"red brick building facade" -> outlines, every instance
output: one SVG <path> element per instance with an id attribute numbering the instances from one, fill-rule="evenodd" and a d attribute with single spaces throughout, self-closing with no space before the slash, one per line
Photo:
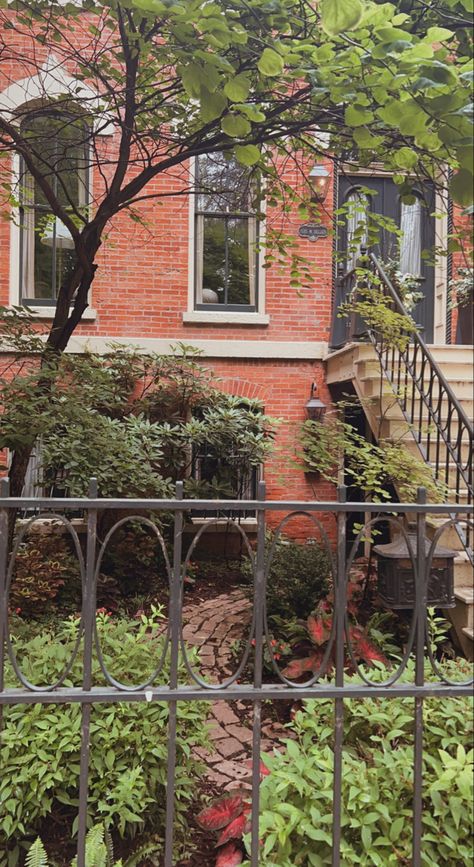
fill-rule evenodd
<path id="1" fill-rule="evenodd" d="M 204 363 L 215 371 L 222 389 L 236 395 L 260 398 L 267 414 L 283 420 L 278 429 L 275 452 L 263 470 L 268 498 L 334 499 L 335 489 L 326 482 L 314 482 L 292 465 L 296 428 L 305 417 L 305 407 L 312 383 L 316 381 L 322 401 L 330 404 L 330 395 L 325 383 L 324 363 L 330 339 L 334 277 L 334 254 L 333 211 L 337 184 L 331 183 L 321 217 L 322 225 L 328 229 L 327 236 L 312 240 L 299 236 L 302 221 L 295 211 L 284 217 L 269 210 L 265 219 L 274 226 L 281 220 L 284 231 L 294 238 L 299 252 L 309 260 L 312 271 L 311 285 L 299 293 L 290 283 L 290 272 L 277 267 L 262 269 L 262 252 L 255 264 L 259 290 L 243 304 L 220 304 L 215 290 L 208 290 L 216 303 L 206 304 L 196 293 L 197 274 L 205 257 L 206 239 L 197 241 L 196 196 L 182 194 L 195 167 L 189 166 L 154 181 L 146 192 L 159 194 L 140 205 L 140 223 L 134 222 L 125 213 L 114 219 L 97 258 L 98 266 L 85 316 L 71 340 L 68 351 L 80 352 L 85 346 L 102 353 L 112 341 L 165 353 L 179 341 L 202 349 Z M 34 287 L 25 287 L 29 266 L 17 208 L 0 226 L 0 305 L 27 303 L 45 325 L 52 320 L 54 300 L 48 303 L 47 293 L 36 299 Z M 4 84 L 0 83 L 0 110 L 13 112 L 15 107 L 35 98 L 38 82 L 37 70 L 26 62 L 18 69 L 3 67 Z M 440 261 L 435 277 L 435 303 L 434 342 L 446 343 L 446 264 Z M 63 80 L 71 81 L 72 70 L 64 69 L 54 56 L 44 54 L 41 87 L 55 95 Z M 98 172 L 87 180 L 87 194 L 92 204 L 100 196 L 101 178 Z M 105 129 L 98 142 L 105 156 L 113 150 L 114 141 Z M 5 170 L 19 176 L 21 168 L 17 159 L 5 164 Z M 332 176 L 333 166 L 329 159 L 325 165 Z M 42 242 L 32 236 L 31 247 Z"/>

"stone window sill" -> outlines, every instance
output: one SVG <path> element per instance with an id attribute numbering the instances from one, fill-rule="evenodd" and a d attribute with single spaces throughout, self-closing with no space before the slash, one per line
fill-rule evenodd
<path id="1" fill-rule="evenodd" d="M 199 310 L 197 311 L 188 311 L 183 313 L 183 323 L 187 323 L 191 324 L 195 323 L 199 324 L 220 325 L 268 325 L 271 317 L 267 314 L 253 312 L 211 311 Z"/>
<path id="2" fill-rule="evenodd" d="M 40 319 L 53 319 L 55 315 L 56 309 L 54 306 L 41 306 L 35 307 L 32 305 L 25 305 L 32 315 Z M 81 318 L 81 321 L 91 321 L 97 319 L 97 311 L 93 308 L 87 308 L 84 312 Z"/>

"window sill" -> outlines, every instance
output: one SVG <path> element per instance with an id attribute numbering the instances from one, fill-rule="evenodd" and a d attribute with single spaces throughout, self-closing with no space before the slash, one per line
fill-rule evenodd
<path id="1" fill-rule="evenodd" d="M 208 311 L 200 310 L 198 311 L 188 311 L 183 313 L 183 322 L 186 323 L 230 325 L 268 325 L 270 321 L 270 315 L 254 312 L 214 311 L 216 310 Z"/>
<path id="2" fill-rule="evenodd" d="M 31 314 L 37 318 L 42 319 L 53 319 L 56 312 L 56 307 L 52 306 L 40 306 L 36 307 L 32 305 L 24 305 Z M 97 319 L 97 311 L 93 308 L 87 308 L 82 315 L 81 321 L 89 321 Z"/>

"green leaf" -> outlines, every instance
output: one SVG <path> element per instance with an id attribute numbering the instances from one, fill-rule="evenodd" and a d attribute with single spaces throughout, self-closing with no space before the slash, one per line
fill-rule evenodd
<path id="1" fill-rule="evenodd" d="M 431 42 L 441 42 L 446 41 L 452 39 L 455 35 L 453 31 L 446 28 L 436 26 L 428 28 L 426 39 Z"/>
<path id="2" fill-rule="evenodd" d="M 283 60 L 282 56 L 272 49 L 268 48 L 265 48 L 258 62 L 258 68 L 262 75 L 273 77 L 280 75 L 283 70 Z"/>
<path id="3" fill-rule="evenodd" d="M 451 195 L 455 202 L 466 208 L 473 203 L 473 177 L 472 172 L 467 169 L 463 168 L 452 178 L 449 188 Z"/>
<path id="4" fill-rule="evenodd" d="M 403 147 L 395 151 L 394 156 L 394 161 L 398 167 L 409 170 L 414 168 L 418 163 L 418 156 L 415 151 L 408 147 Z"/>
<path id="5" fill-rule="evenodd" d="M 224 92 L 228 99 L 235 103 L 236 102 L 242 102 L 246 100 L 250 89 L 250 79 L 245 75 L 241 74 L 225 83 Z"/>
<path id="6" fill-rule="evenodd" d="M 321 21 L 324 31 L 331 36 L 336 36 L 347 30 L 354 29 L 359 23 L 362 17 L 363 11 L 362 3 L 358 0 L 322 0 L 320 5 Z"/>
<path id="7" fill-rule="evenodd" d="M 228 114 L 221 120 L 221 128 L 224 133 L 230 137 L 241 138 L 249 134 L 251 130 L 251 125 L 249 121 L 240 115 L 234 114 Z"/>
<path id="8" fill-rule="evenodd" d="M 255 165 L 259 160 L 261 156 L 260 149 L 255 145 L 237 145 L 234 150 L 236 158 L 241 165 L 250 166 Z"/>
<path id="9" fill-rule="evenodd" d="M 201 103 L 200 108 L 200 113 L 202 120 L 206 123 L 210 122 L 221 115 L 227 106 L 227 100 L 225 96 L 219 92 L 213 93 L 209 92 L 205 87 L 201 87 L 200 94 L 200 99 Z"/>
<path id="10" fill-rule="evenodd" d="M 355 106 L 347 106 L 345 113 L 345 118 L 346 122 L 349 126 L 356 127 L 367 125 L 374 119 L 374 115 L 372 111 Z"/>

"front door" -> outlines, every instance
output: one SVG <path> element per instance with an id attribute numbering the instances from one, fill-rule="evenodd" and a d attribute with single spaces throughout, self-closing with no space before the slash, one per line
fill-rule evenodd
<path id="1" fill-rule="evenodd" d="M 378 243 L 372 250 L 383 263 L 394 259 L 402 273 L 409 273 L 419 278 L 420 291 L 424 297 L 412 310 L 411 314 L 420 328 L 423 339 L 428 343 L 433 342 L 434 316 L 434 276 L 433 251 L 435 243 L 434 190 L 426 185 L 416 191 L 417 201 L 409 206 L 401 202 L 396 185 L 389 177 L 368 177 L 355 175 L 341 177 L 339 185 L 339 206 L 349 201 L 355 205 L 340 231 L 338 242 L 339 251 L 347 250 L 351 243 L 351 237 L 364 217 L 364 210 L 391 218 L 403 232 L 400 238 L 386 228 L 381 228 Z M 345 264 L 346 270 L 350 270 L 356 265 L 357 251 L 348 252 Z"/>

